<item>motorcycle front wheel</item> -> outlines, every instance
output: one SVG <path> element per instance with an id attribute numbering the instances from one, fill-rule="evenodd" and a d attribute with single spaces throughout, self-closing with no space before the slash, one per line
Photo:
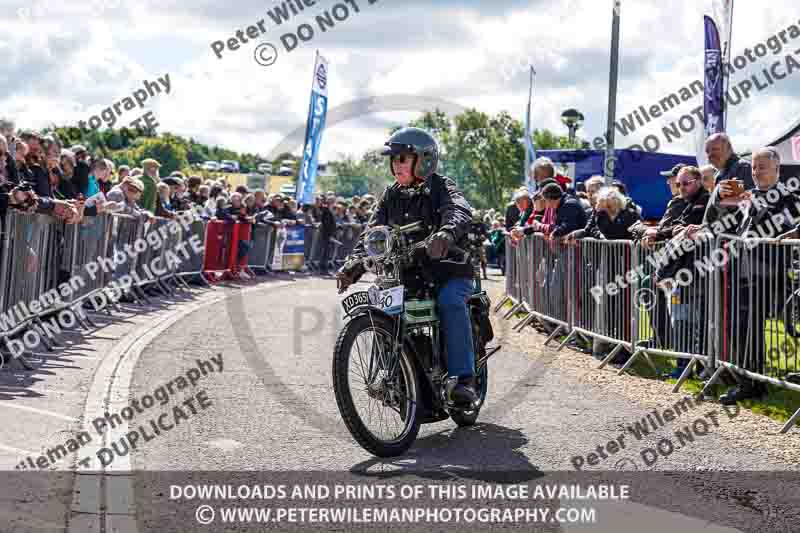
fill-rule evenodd
<path id="1" fill-rule="evenodd" d="M 421 421 L 418 415 L 418 402 L 419 388 L 414 361 L 404 349 L 393 355 L 394 323 L 388 318 L 370 313 L 366 313 L 351 320 L 340 333 L 334 349 L 332 370 L 334 391 L 338 407 L 346 426 L 353 437 L 366 450 L 377 457 L 394 457 L 402 454 L 415 442 Z"/>

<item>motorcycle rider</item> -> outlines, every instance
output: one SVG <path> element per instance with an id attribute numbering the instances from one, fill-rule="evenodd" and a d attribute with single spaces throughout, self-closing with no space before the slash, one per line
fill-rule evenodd
<path id="1" fill-rule="evenodd" d="M 463 249 L 472 223 L 472 209 L 452 179 L 436 173 L 439 156 L 438 146 L 434 138 L 422 129 L 409 127 L 397 131 L 388 139 L 381 154 L 390 157 L 390 169 L 397 181 L 385 189 L 367 226 L 406 225 L 421 221 L 434 231 L 427 245 L 427 257 L 421 267 L 430 272 L 437 285 L 437 305 L 446 342 L 448 374 L 446 390 L 448 401 L 457 406 L 467 406 L 478 400 L 474 370 L 475 360 L 470 318 L 466 302 L 473 292 L 473 268 L 468 257 L 450 249 L 452 245 Z M 365 231 L 340 271 L 336 275 L 340 292 L 358 280 L 365 271 L 360 262 L 351 263 L 365 255 L 363 238 Z M 411 237 L 417 242 L 429 237 L 427 231 Z"/>

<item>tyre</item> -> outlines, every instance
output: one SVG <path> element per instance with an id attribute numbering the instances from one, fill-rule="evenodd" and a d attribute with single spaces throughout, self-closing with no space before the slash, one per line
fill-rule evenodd
<path id="1" fill-rule="evenodd" d="M 377 457 L 393 457 L 405 453 L 416 439 L 421 423 L 418 411 L 420 388 L 416 378 L 416 369 L 413 358 L 404 350 L 396 357 L 389 355 L 394 337 L 394 322 L 383 316 L 367 313 L 352 319 L 340 333 L 335 346 L 332 368 L 334 392 L 340 413 L 351 435 L 366 450 Z"/>
<path id="2" fill-rule="evenodd" d="M 484 365 L 481 371 L 476 377 L 477 392 L 479 397 L 477 409 L 466 411 L 455 411 L 451 412 L 451 417 L 456 424 L 460 427 L 467 427 L 475 424 L 479 415 L 480 410 L 486 398 L 488 386 L 488 365 Z"/>

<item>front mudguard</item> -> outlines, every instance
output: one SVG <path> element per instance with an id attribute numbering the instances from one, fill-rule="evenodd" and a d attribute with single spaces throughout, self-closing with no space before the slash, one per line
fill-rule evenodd
<path id="1" fill-rule="evenodd" d="M 410 338 L 406 337 L 403 340 L 404 349 L 414 362 L 416 371 L 421 403 L 421 407 L 426 411 L 430 411 L 441 408 L 441 403 L 435 392 L 436 388 L 427 372 L 423 370 L 425 368 L 422 358 Z M 396 326 L 400 316 L 393 316 L 386 313 L 381 309 L 375 306 L 362 306 L 352 310 L 347 316 L 351 320 L 362 315 L 369 313 L 380 316 L 382 319 L 390 321 Z"/>
<path id="2" fill-rule="evenodd" d="M 359 316 L 371 312 L 380 316 L 392 322 L 396 322 L 399 318 L 398 316 L 392 316 L 384 312 L 383 310 L 376 306 L 369 305 L 365 305 L 356 308 L 345 314 L 350 320 L 354 319 Z"/>

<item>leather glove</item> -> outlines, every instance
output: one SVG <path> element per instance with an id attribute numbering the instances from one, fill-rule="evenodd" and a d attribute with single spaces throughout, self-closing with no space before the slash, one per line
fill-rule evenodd
<path id="1" fill-rule="evenodd" d="M 336 273 L 337 287 L 339 294 L 344 293 L 350 285 L 354 284 L 354 278 L 353 273 L 347 271 L 341 270 Z"/>
<path id="2" fill-rule="evenodd" d="M 452 234 L 447 231 L 440 231 L 434 234 L 428 243 L 427 248 L 427 253 L 431 259 L 440 259 L 446 256 L 449 247 L 455 240 Z"/>

